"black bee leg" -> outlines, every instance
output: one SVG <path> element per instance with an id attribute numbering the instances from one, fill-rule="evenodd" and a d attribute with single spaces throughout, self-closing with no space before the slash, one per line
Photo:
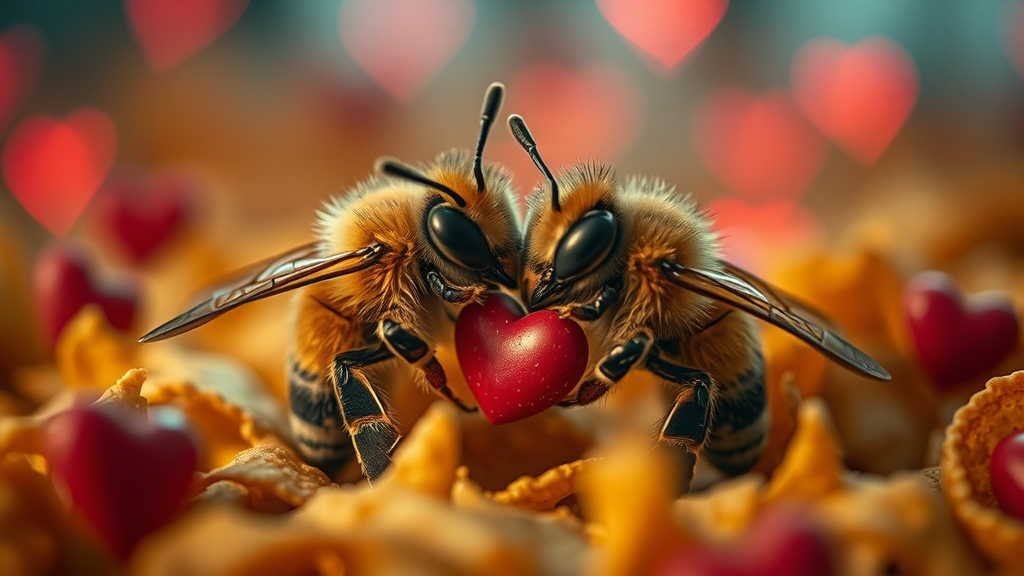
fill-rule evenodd
<path id="1" fill-rule="evenodd" d="M 382 344 L 378 346 L 341 353 L 334 357 L 332 374 L 335 394 L 345 426 L 351 438 L 364 472 L 371 482 L 379 478 L 390 462 L 390 454 L 401 437 L 396 426 L 387 415 L 382 402 L 373 386 L 358 369 L 393 357 L 393 353 Z"/>
<path id="2" fill-rule="evenodd" d="M 677 365 L 660 358 L 655 351 L 647 357 L 646 368 L 656 375 L 668 381 L 684 387 L 677 397 L 663 425 L 658 439 L 659 443 L 684 448 L 685 467 L 682 485 L 683 492 L 688 491 L 696 462 L 696 456 L 707 440 L 710 427 L 712 378 L 706 372 Z"/>
<path id="3" fill-rule="evenodd" d="M 478 286 L 464 287 L 453 284 L 436 271 L 431 270 L 426 273 L 426 279 L 432 291 L 445 301 L 454 304 L 462 304 L 470 302 L 486 289 L 486 286 Z"/>
<path id="4" fill-rule="evenodd" d="M 417 366 L 422 370 L 429 385 L 464 412 L 475 412 L 477 408 L 468 405 L 455 395 L 447 383 L 446 374 L 427 343 L 407 329 L 396 322 L 386 319 L 381 321 L 379 331 L 381 336 L 395 353 L 412 365 Z"/>
<path id="5" fill-rule="evenodd" d="M 625 376 L 650 349 L 651 339 L 647 333 L 642 333 L 616 346 L 597 365 L 597 377 L 587 380 L 580 384 L 576 397 L 559 402 L 559 406 L 566 407 L 589 404 L 597 400 L 609 391 L 611 387 Z"/>
<path id="6" fill-rule="evenodd" d="M 622 285 L 620 280 L 604 287 L 599 295 L 593 302 L 586 304 L 571 304 L 567 306 L 553 308 L 564 315 L 567 314 L 578 320 L 585 321 L 591 321 L 596 320 L 602 316 L 604 312 L 614 304 L 618 299 Z"/>

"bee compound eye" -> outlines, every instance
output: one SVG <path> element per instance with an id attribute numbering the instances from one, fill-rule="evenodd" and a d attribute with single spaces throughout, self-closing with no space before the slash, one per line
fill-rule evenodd
<path id="1" fill-rule="evenodd" d="M 478 225 L 461 211 L 447 204 L 439 204 L 431 208 L 427 216 L 427 229 L 429 238 L 432 244 L 442 255 L 456 264 L 472 270 L 485 270 L 491 265 L 492 257 L 487 240 Z"/>
<path id="2" fill-rule="evenodd" d="M 555 253 L 553 277 L 557 280 L 568 280 L 582 275 L 593 270 L 608 257 L 616 241 L 618 225 L 612 213 L 606 210 L 591 210 L 571 226 L 559 242 Z"/>

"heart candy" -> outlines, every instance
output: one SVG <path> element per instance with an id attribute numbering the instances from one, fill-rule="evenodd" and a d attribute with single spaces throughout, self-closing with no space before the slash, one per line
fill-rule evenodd
<path id="1" fill-rule="evenodd" d="M 248 0 L 125 0 L 124 8 L 134 34 L 151 68 L 158 72 L 163 72 L 179 64 L 205 47 L 231 27 L 247 7 Z"/>
<path id="2" fill-rule="evenodd" d="M 139 298 L 137 287 L 128 283 L 100 283 L 93 278 L 91 272 L 92 264 L 83 252 L 71 246 L 56 245 L 47 249 L 38 257 L 33 270 L 33 297 L 44 338 L 51 348 L 56 342 L 62 329 L 83 306 L 90 303 L 99 304 L 111 325 L 119 330 L 126 331 L 131 327 Z"/>
<path id="3" fill-rule="evenodd" d="M 539 413 L 560 401 L 578 384 L 586 369 L 588 360 L 588 343 L 583 329 L 571 319 L 561 319 L 554 311 L 542 310 L 526 315 L 516 300 L 503 293 L 489 293 L 484 303 L 467 305 L 460 313 L 455 326 L 456 355 L 469 387 L 486 417 L 494 424 L 513 422 Z"/>
<path id="4" fill-rule="evenodd" d="M 47 425 L 46 440 L 48 457 L 55 480 L 66 489 L 74 506 L 91 525 L 117 556 L 124 559 L 143 537 L 164 525 L 174 517 L 187 493 L 198 464 L 198 451 L 183 415 L 175 409 L 167 407 L 151 410 L 148 421 L 114 407 L 93 405 L 76 407 L 53 418 Z"/>
<path id="5" fill-rule="evenodd" d="M 990 462 L 990 474 L 992 491 L 1000 507 L 1008 514 L 1024 522 L 1024 431 L 1019 431 L 1004 438 L 998 442 L 993 451 Z"/>
<path id="6" fill-rule="evenodd" d="M 917 352 L 920 363 L 935 385 L 941 389 L 949 388 L 973 377 L 981 375 L 997 365 L 1016 347 L 1020 325 L 1008 295 L 994 292 L 979 294 L 966 299 L 950 277 L 940 272 L 925 272 L 914 277 L 904 290 L 903 309 Z"/>
<path id="7" fill-rule="evenodd" d="M 159 174 L 146 178 L 134 178 L 122 177 L 105 188 L 97 198 L 92 216 L 101 230 L 112 238 L 136 264 L 144 262 L 185 224 L 192 212 L 193 186 L 189 181 L 175 174 Z"/>

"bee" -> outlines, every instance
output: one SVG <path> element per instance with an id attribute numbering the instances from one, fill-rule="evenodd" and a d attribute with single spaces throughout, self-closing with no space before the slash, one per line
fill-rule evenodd
<path id="1" fill-rule="evenodd" d="M 590 364 L 581 381 L 560 406 L 586 406 L 605 396 L 629 371 L 642 368 L 666 383 L 672 407 L 660 427 L 658 443 L 685 448 L 689 456 L 688 484 L 697 455 L 727 475 L 741 474 L 756 465 L 765 445 L 769 421 L 764 365 L 755 318 L 764 320 L 803 340 L 834 361 L 865 376 L 881 380 L 891 379 L 888 371 L 826 327 L 831 324 L 810 307 L 781 292 L 755 276 L 723 260 L 711 222 L 690 196 L 681 195 L 661 179 L 632 177 L 620 185 L 612 168 L 601 164 L 577 165 L 554 176 L 540 157 L 535 140 L 520 115 L 508 118 L 512 133 L 548 181 L 529 197 L 524 232 L 522 296 L 531 311 L 549 307 L 582 323 L 591 345 Z"/>
<path id="2" fill-rule="evenodd" d="M 521 235 L 510 178 L 500 165 L 482 163 L 482 152 L 504 95 L 503 85 L 494 82 L 485 94 L 475 154 L 460 150 L 443 153 L 432 162 L 417 169 L 388 158 L 378 160 L 376 174 L 323 206 L 315 223 L 316 241 L 254 265 L 238 279 L 214 290 L 210 298 L 144 336 L 139 342 L 160 340 L 191 330 L 240 305 L 287 291 L 298 290 L 293 300 L 292 343 L 287 364 L 292 433 L 303 458 L 333 476 L 355 456 L 371 483 L 386 470 L 400 435 L 381 390 L 399 380 L 416 379 L 464 411 L 476 411 L 451 391 L 443 368 L 434 355 L 438 339 L 450 337 L 459 308 L 498 286 L 517 289 Z"/>

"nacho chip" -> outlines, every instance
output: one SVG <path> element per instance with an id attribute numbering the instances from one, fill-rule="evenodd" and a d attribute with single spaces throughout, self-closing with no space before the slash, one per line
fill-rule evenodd
<path id="1" fill-rule="evenodd" d="M 819 399 L 812 398 L 804 401 L 799 410 L 797 430 L 782 462 L 775 471 L 761 498 L 766 503 L 785 498 L 814 499 L 827 495 L 844 487 L 840 448 L 825 403 Z"/>
<path id="2" fill-rule="evenodd" d="M 553 510 L 558 503 L 576 492 L 578 476 L 589 466 L 594 465 L 595 459 L 575 461 L 552 468 L 538 476 L 523 476 L 508 485 L 504 490 L 493 493 L 487 493 L 488 497 L 497 502 L 514 506 L 525 510 L 546 511 Z"/>
<path id="3" fill-rule="evenodd" d="M 266 445 L 253 447 L 240 452 L 230 464 L 202 475 L 193 486 L 194 490 L 207 490 L 214 485 L 219 486 L 209 498 L 219 500 L 231 499 L 254 510 L 264 512 L 281 512 L 300 506 L 320 488 L 334 484 L 320 469 L 306 465 L 294 452 L 280 446 Z"/>

